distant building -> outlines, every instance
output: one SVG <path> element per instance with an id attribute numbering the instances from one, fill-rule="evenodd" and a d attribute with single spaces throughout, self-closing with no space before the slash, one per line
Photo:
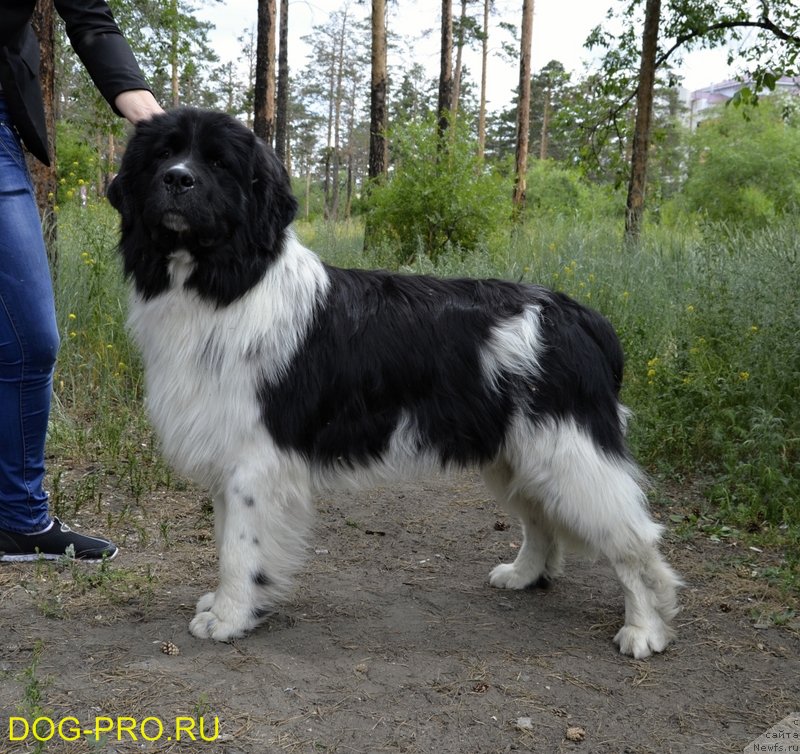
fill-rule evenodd
<path id="1" fill-rule="evenodd" d="M 724 104 L 732 99 L 739 90 L 746 86 L 753 86 L 753 81 L 728 80 L 720 83 L 713 84 L 708 87 L 690 92 L 686 92 L 684 101 L 687 109 L 686 116 L 691 130 L 695 130 L 705 118 L 704 113 L 710 108 Z M 800 78 L 783 77 L 776 81 L 775 93 L 783 92 L 800 95 Z"/>

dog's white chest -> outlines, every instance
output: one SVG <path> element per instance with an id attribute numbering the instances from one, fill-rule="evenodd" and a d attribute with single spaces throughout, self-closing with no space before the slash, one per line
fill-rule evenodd
<path id="1" fill-rule="evenodd" d="M 130 304 L 128 325 L 142 353 L 145 367 L 147 408 L 152 422 L 160 438 L 164 454 L 178 471 L 209 487 L 228 464 L 234 464 L 244 447 L 256 444 L 267 448 L 271 443 L 259 405 L 259 391 L 266 384 L 279 380 L 302 342 L 312 320 L 315 303 L 328 285 L 321 263 L 292 239 L 286 252 L 249 293 L 223 308 L 203 300 L 185 285 L 196 265 L 190 254 L 178 251 L 169 260 L 170 289 L 147 301 L 134 294 Z"/>
<path id="2" fill-rule="evenodd" d="M 182 292 L 172 292 L 148 302 L 134 300 L 129 323 L 145 361 L 147 410 L 161 441 L 164 454 L 179 471 L 201 483 L 210 484 L 231 457 L 235 457 L 243 442 L 261 432 L 256 392 L 259 381 L 258 365 L 247 359 L 249 343 L 235 319 Z"/>

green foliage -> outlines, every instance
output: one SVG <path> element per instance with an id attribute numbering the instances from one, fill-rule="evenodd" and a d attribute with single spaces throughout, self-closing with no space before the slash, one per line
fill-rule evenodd
<path id="1" fill-rule="evenodd" d="M 800 21 L 794 0 L 776 0 L 755 5 L 747 0 L 726 0 L 712 3 L 707 0 L 682 0 L 661 4 L 656 62 L 656 92 L 665 86 L 673 87 L 678 80 L 671 66 L 680 63 L 682 54 L 692 50 L 718 47 L 736 42 L 736 52 L 729 52 L 729 63 L 739 62 L 741 75 L 753 83 L 736 96 L 735 102 L 752 103 L 758 100 L 758 93 L 765 89 L 773 90 L 779 76 L 796 76 L 800 71 Z M 610 176 L 627 170 L 630 121 L 628 114 L 637 90 L 641 51 L 641 31 L 647 0 L 618 0 L 607 14 L 607 22 L 593 29 L 584 45 L 590 49 L 603 51 L 595 74 L 586 79 L 586 93 L 577 100 L 573 120 L 591 135 L 581 155 L 593 174 Z M 750 196 L 753 212 L 770 214 L 761 197 Z M 671 181 L 675 171 L 667 170 L 667 183 Z M 616 159 L 609 147 L 618 146 Z M 655 106 L 654 117 L 658 118 L 661 107 Z M 665 196 L 673 193 L 667 184 Z"/>
<path id="2" fill-rule="evenodd" d="M 644 305 L 658 313 L 629 345 L 628 395 L 640 418 L 637 441 L 643 456 L 652 462 L 709 475 L 708 497 L 736 524 L 800 523 L 800 416 L 796 404 L 796 387 L 800 379 L 800 353 L 796 347 L 796 334 L 800 321 L 795 292 L 800 281 L 796 262 L 800 248 L 790 222 L 754 237 L 736 233 L 720 234 L 719 239 L 686 244 L 678 257 L 666 257 L 648 265 L 653 276 Z M 623 328 L 628 337 L 640 318 Z"/>
<path id="3" fill-rule="evenodd" d="M 325 211 L 325 198 L 323 188 L 319 183 L 299 178 L 295 178 L 291 180 L 293 192 L 298 201 L 298 211 L 296 216 L 298 220 L 305 221 L 309 221 L 324 217 Z"/>
<path id="4" fill-rule="evenodd" d="M 794 76 L 798 73 L 798 53 L 800 49 L 800 20 L 794 0 L 773 0 L 769 3 L 754 4 L 746 0 L 725 0 L 718 2 L 703 0 L 682 0 L 678 2 L 662 3 L 659 27 L 659 44 L 657 62 L 660 67 L 679 62 L 682 53 L 700 48 L 711 48 L 736 43 L 736 53 L 730 53 L 730 62 L 738 60 L 754 82 L 754 90 L 772 89 L 779 75 Z M 635 72 L 638 66 L 640 52 L 638 35 L 647 0 L 620 0 L 608 13 L 609 24 L 593 29 L 586 43 L 589 48 L 605 48 L 607 52 L 601 62 L 602 78 L 622 96 L 635 88 Z"/>
<path id="5" fill-rule="evenodd" d="M 373 187 L 370 192 L 368 205 L 369 221 L 379 242 L 390 243 L 397 251 L 397 262 L 413 260 L 419 253 L 435 259 L 452 250 L 465 253 L 491 243 L 505 232 L 508 218 L 511 212 L 511 185 L 501 176 L 485 167 L 476 156 L 477 145 L 461 122 L 451 123 L 445 144 L 440 143 L 436 130 L 435 120 L 431 117 L 423 121 L 409 123 L 391 133 L 391 142 L 395 160 L 394 169 L 388 180 Z"/>
<path id="6" fill-rule="evenodd" d="M 58 187 L 56 201 L 60 205 L 78 199 L 82 186 L 88 192 L 89 186 L 96 182 L 98 171 L 98 156 L 96 150 L 87 143 L 78 129 L 66 121 L 62 121 L 57 124 L 57 162 L 56 166 Z"/>
<path id="7" fill-rule="evenodd" d="M 54 397 L 49 438 L 51 451 L 75 459 L 102 459 L 106 471 L 124 481 L 128 492 L 137 500 L 157 483 L 169 480 L 169 474 L 158 458 L 151 431 L 141 411 L 142 377 L 138 355 L 125 331 L 125 304 L 127 293 L 116 251 L 118 217 L 106 202 L 91 204 L 84 208 L 73 202 L 62 208 L 59 214 L 59 267 L 55 276 L 55 294 L 61 348 L 54 378 Z M 55 494 L 53 502 L 57 512 L 63 512 L 58 472 L 53 469 Z M 92 499 L 96 491 L 90 488 L 83 498 Z"/>
<path id="8" fill-rule="evenodd" d="M 796 211 L 800 205 L 800 127 L 792 113 L 790 100 L 768 97 L 761 99 L 757 107 L 749 107 L 744 111 L 734 108 L 721 108 L 714 118 L 703 122 L 691 139 L 689 173 L 681 195 L 676 198 L 671 213 L 695 213 L 711 221 L 735 223 L 739 228 L 759 229 L 768 226 L 777 218 Z"/>
<path id="9" fill-rule="evenodd" d="M 536 160 L 531 162 L 527 175 L 526 214 L 533 218 L 543 215 L 558 215 L 580 216 L 587 221 L 599 217 L 617 216 L 621 220 L 624 207 L 624 196 L 610 185 L 593 185 L 588 182 L 580 170 L 572 168 L 551 160 Z"/>

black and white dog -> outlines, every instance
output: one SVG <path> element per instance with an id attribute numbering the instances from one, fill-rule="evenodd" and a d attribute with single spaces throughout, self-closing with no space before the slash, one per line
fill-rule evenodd
<path id="1" fill-rule="evenodd" d="M 618 400 L 624 357 L 611 325 L 601 316 L 565 296 L 534 285 L 488 280 L 449 280 L 329 267 L 299 243 L 289 226 L 297 210 L 286 173 L 272 151 L 235 119 L 216 113 L 181 108 L 138 125 L 108 197 L 121 216 L 121 251 L 133 288 L 128 323 L 144 357 L 148 410 L 169 461 L 183 474 L 211 490 L 220 573 L 218 589 L 200 598 L 190 629 L 194 636 L 226 641 L 252 630 L 286 592 L 303 558 L 315 491 L 344 483 L 361 485 L 438 468 L 477 466 L 500 504 L 520 518 L 525 538 L 514 563 L 496 565 L 488 578 L 494 587 L 520 589 L 560 574 L 565 545 L 609 557 L 625 594 L 625 624 L 614 638 L 623 653 L 639 658 L 664 650 L 671 638 L 679 580 L 657 551 L 661 528 L 648 515 L 641 476 L 624 443 L 626 412 Z"/>

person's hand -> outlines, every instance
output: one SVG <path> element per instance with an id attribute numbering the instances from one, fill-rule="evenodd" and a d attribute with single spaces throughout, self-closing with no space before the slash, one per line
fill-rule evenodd
<path id="1" fill-rule="evenodd" d="M 149 119 L 153 116 L 165 112 L 159 104 L 152 93 L 147 90 L 129 90 L 121 93 L 116 97 L 114 102 L 116 107 L 125 118 L 134 125 L 140 121 Z"/>

